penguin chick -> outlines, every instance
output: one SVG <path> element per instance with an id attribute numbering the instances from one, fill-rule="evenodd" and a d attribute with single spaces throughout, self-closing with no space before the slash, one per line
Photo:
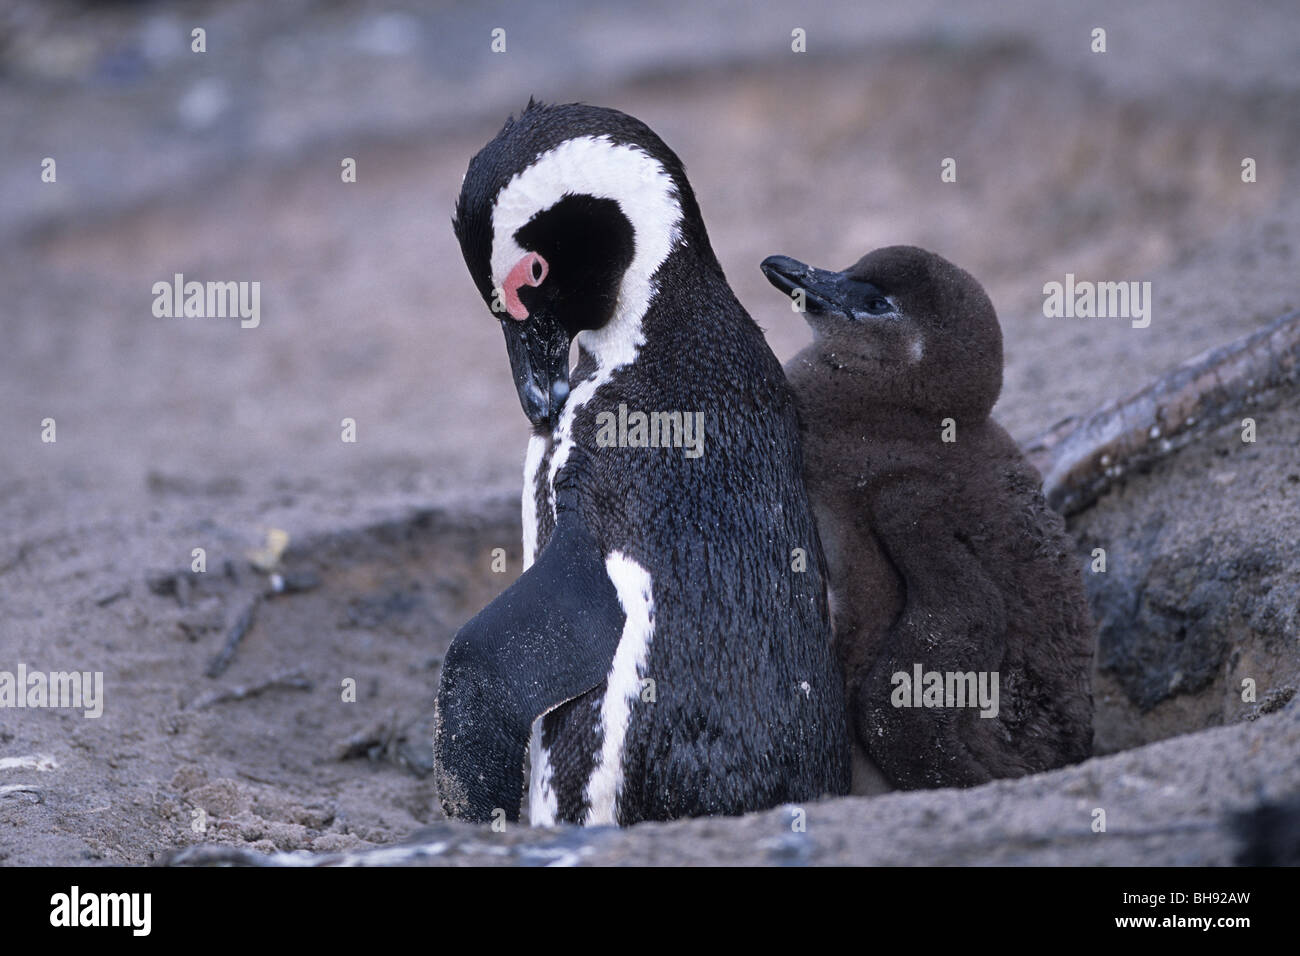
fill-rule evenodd
<path id="1" fill-rule="evenodd" d="M 892 784 L 903 789 L 971 785 L 1060 767 L 1089 757 L 1092 737 L 1091 677 L 1094 637 L 1081 576 L 1060 516 L 1045 505 L 1040 477 L 989 413 L 1000 393 L 1003 366 L 1001 332 L 993 306 L 975 278 L 937 255 L 911 246 L 877 249 L 843 272 L 828 272 L 779 255 L 761 264 L 768 280 L 802 304 L 815 341 L 785 366 L 800 408 L 806 480 L 826 552 L 835 643 L 845 676 L 847 702 L 857 741 Z"/>

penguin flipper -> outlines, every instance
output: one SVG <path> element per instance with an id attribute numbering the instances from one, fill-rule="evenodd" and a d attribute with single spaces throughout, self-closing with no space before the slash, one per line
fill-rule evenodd
<path id="1" fill-rule="evenodd" d="M 596 686 L 607 677 L 626 617 L 607 571 L 599 545 L 575 509 L 558 514 L 555 532 L 533 566 L 455 634 L 443 663 L 435 712 L 434 753 L 438 797 L 448 817 L 486 823 L 502 810 L 509 821 L 519 820 L 524 782 L 523 764 L 533 721 L 548 711 Z"/>
<path id="2" fill-rule="evenodd" d="M 996 720 L 971 720 L 970 708 L 895 706 L 893 699 L 899 690 L 893 675 L 902 672 L 911 680 L 917 663 L 926 672 L 995 672 L 1004 658 L 1007 618 L 1004 600 L 969 544 L 943 511 L 922 510 L 904 482 L 881 491 L 873 508 L 872 525 L 885 552 L 904 580 L 906 599 L 904 610 L 889 632 L 873 665 L 857 686 L 849 689 L 851 706 L 860 741 L 893 784 L 903 788 L 973 786 L 1007 774 L 1003 768 L 990 767 L 979 739 L 985 730 L 979 724 L 997 724 Z"/>

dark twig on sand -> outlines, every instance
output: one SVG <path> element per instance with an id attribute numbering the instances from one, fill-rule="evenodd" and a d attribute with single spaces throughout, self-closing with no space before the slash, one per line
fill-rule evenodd
<path id="1" fill-rule="evenodd" d="M 1140 392 L 1104 406 L 1081 422 L 1069 418 L 1024 446 L 1028 457 L 1044 477 L 1044 494 L 1051 506 L 1067 516 L 1085 509 L 1128 472 L 1141 468 L 1236 418 L 1271 391 L 1300 384 L 1300 311 L 1282 316 L 1264 328 L 1183 363 Z"/>
<path id="2" fill-rule="evenodd" d="M 314 685 L 298 670 L 273 676 L 260 683 L 249 685 L 240 685 L 207 694 L 195 701 L 188 709 L 198 710 L 226 702 L 242 700 L 257 696 L 269 690 L 277 689 L 312 690 Z"/>
<path id="3" fill-rule="evenodd" d="M 248 599 L 228 631 L 222 648 L 209 664 L 205 672 L 208 677 L 215 678 L 221 676 L 229 666 L 242 640 L 253 624 L 257 608 L 263 597 L 259 594 Z"/>
<path id="4" fill-rule="evenodd" d="M 130 595 L 130 587 L 125 585 L 101 592 L 94 597 L 95 604 L 100 607 L 106 607 L 120 599 Z"/>
<path id="5" fill-rule="evenodd" d="M 151 592 L 160 596 L 173 596 L 181 607 L 186 607 L 190 604 L 191 590 L 190 572 L 184 571 L 151 572 L 146 578 L 146 584 Z"/>

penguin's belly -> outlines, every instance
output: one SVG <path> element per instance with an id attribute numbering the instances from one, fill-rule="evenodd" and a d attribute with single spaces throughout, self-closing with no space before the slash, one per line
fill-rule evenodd
<path id="1" fill-rule="evenodd" d="M 530 822 L 534 825 L 550 825 L 560 822 L 606 825 L 618 825 L 630 728 L 642 698 L 642 687 L 654 634 L 653 584 L 649 573 L 635 561 L 619 552 L 610 553 L 605 565 L 627 617 L 606 681 L 535 722 L 532 751 L 533 759 L 530 783 Z"/>
<path id="2" fill-rule="evenodd" d="M 521 500 L 521 515 L 523 535 L 523 567 L 525 571 L 532 565 L 540 549 L 549 538 L 554 528 L 554 515 L 550 501 L 550 486 L 546 478 L 554 449 L 553 436 L 534 433 L 530 437 L 525 459 Z M 529 754 L 529 821 L 534 826 L 553 826 L 559 818 L 554 758 L 551 753 L 561 716 L 571 710 L 572 700 L 534 721 L 530 737 Z"/>
<path id="3" fill-rule="evenodd" d="M 616 824 L 623 785 L 625 748 L 634 712 L 638 705 L 654 629 L 653 587 L 649 572 L 617 550 L 606 557 L 606 570 L 626 615 L 624 629 L 605 682 L 534 721 L 530 739 L 529 820 L 533 826 L 549 826 L 557 823 Z M 572 421 L 565 421 L 553 436 L 532 435 L 526 456 L 522 500 L 525 570 L 548 541 L 555 526 L 553 483 L 571 442 Z"/>

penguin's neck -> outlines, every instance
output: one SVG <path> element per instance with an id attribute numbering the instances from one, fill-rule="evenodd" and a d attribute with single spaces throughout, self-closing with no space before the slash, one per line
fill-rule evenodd
<path id="1" fill-rule="evenodd" d="M 615 375 L 623 375 L 652 355 L 650 365 L 661 365 L 657 358 L 667 351 L 685 351 L 693 346 L 684 344 L 676 333 L 695 329 L 672 305 L 689 298 L 701 265 L 698 252 L 683 240 L 677 244 L 648 278 L 631 281 L 625 276 L 613 315 L 601 329 L 582 331 L 576 338 L 580 351 L 579 363 L 570 373 L 571 391 L 550 438 L 554 448 L 544 472 L 552 512 L 555 506 L 555 480 L 569 462 L 574 446 L 573 432 L 575 417 Z M 719 270 L 707 273 L 719 281 L 731 300 L 735 301 Z M 704 251 L 713 258 L 706 244 Z"/>
<path id="2" fill-rule="evenodd" d="M 732 291 L 707 241 L 694 243 L 684 237 L 657 269 L 649 283 L 621 289 L 615 313 L 602 329 L 580 333 L 577 342 L 592 357 L 591 370 L 609 371 L 654 357 L 656 361 L 672 354 L 717 345 L 719 337 L 727 338 L 728 326 L 743 326 L 757 332 L 757 328 Z"/>
<path id="3" fill-rule="evenodd" d="M 799 405 L 802 429 L 806 442 L 843 448 L 845 442 L 868 443 L 876 447 L 891 444 L 900 449 L 912 443 L 929 447 L 943 436 L 945 426 L 964 440 L 979 440 L 992 422 L 987 412 L 958 407 L 938 409 L 927 405 L 923 394 L 924 382 L 918 380 L 911 389 L 906 381 L 887 388 L 868 370 L 832 362 L 815 345 L 797 355 L 785 368 Z"/>

